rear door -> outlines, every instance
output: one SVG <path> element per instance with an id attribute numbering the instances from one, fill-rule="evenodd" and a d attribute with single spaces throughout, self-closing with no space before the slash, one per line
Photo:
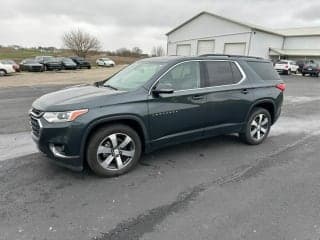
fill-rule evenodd
<path id="1" fill-rule="evenodd" d="M 253 94 L 251 89 L 250 91 L 250 84 L 239 64 L 236 62 L 224 60 L 218 61 L 213 60 L 211 61 L 206 61 L 202 62 L 202 67 L 204 72 L 206 95 L 207 100 L 206 107 L 206 126 L 205 133 L 208 135 L 214 135 L 224 133 L 239 131 L 244 124 L 253 99 Z"/>
<path id="2" fill-rule="evenodd" d="M 206 116 L 205 109 L 205 95 L 200 91 L 201 82 L 200 63 L 197 61 L 190 61 L 188 62 L 180 63 L 167 72 L 158 82 L 153 88 L 156 88 L 162 85 L 165 88 L 169 88 L 174 89 L 174 92 L 170 94 L 162 94 L 158 95 L 150 94 L 148 101 L 150 138 L 157 146 L 167 144 L 187 141 L 202 136 Z"/>

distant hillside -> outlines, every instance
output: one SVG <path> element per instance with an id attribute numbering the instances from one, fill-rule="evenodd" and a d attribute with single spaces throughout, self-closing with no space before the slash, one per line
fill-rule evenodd
<path id="1" fill-rule="evenodd" d="M 75 55 L 69 50 L 58 50 L 46 51 L 35 49 L 28 49 L 20 48 L 22 49 L 17 49 L 6 47 L 0 47 L 0 59 L 11 59 L 19 63 L 24 59 L 29 58 L 33 58 L 36 56 L 43 55 L 56 56 L 56 57 L 60 56 L 64 56 L 66 57 Z M 106 53 L 100 52 L 102 53 L 92 53 L 86 58 L 94 65 L 97 58 L 102 57 L 108 57 L 116 62 L 116 64 L 130 64 L 136 61 L 142 57 L 133 57 L 111 56 L 107 56 Z"/>

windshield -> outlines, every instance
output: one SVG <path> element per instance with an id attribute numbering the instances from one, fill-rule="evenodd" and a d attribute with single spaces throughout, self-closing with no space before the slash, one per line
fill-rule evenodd
<path id="1" fill-rule="evenodd" d="M 123 90 L 127 91 L 134 90 L 146 83 L 149 79 L 150 80 L 153 75 L 160 70 L 160 69 L 164 64 L 165 63 L 147 62 L 136 62 L 118 73 L 108 80 L 104 85 L 105 86 L 109 86 L 116 89 Z"/>
<path id="2" fill-rule="evenodd" d="M 27 60 L 23 60 L 22 62 L 24 65 L 24 63 L 28 64 L 39 63 L 34 59 L 25 59 Z"/>
<path id="3" fill-rule="evenodd" d="M 66 63 L 74 63 L 72 59 L 68 58 L 63 58 L 62 61 Z"/>
<path id="4" fill-rule="evenodd" d="M 4 64 L 15 64 L 15 62 L 11 60 L 1 60 L 1 63 Z"/>

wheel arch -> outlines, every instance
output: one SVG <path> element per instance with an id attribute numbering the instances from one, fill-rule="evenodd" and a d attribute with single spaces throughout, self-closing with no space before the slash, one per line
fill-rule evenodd
<path id="1" fill-rule="evenodd" d="M 250 114 L 254 108 L 256 108 L 260 107 L 265 109 L 268 110 L 271 116 L 272 124 L 275 122 L 276 112 L 276 106 L 273 100 L 271 99 L 261 99 L 257 101 L 251 106 L 246 119 L 248 119 L 250 115 Z"/>
<path id="2" fill-rule="evenodd" d="M 145 151 L 148 139 L 147 130 L 145 125 L 142 120 L 138 117 L 133 115 L 122 115 L 118 116 L 110 117 L 99 119 L 98 119 L 90 123 L 85 132 L 82 139 L 81 144 L 81 150 L 80 154 L 81 160 L 83 164 L 86 164 L 86 147 L 90 138 L 91 134 L 92 134 L 98 129 L 107 125 L 114 124 L 123 124 L 128 126 L 134 129 L 138 134 L 141 139 L 142 149 L 142 151 Z"/>
<path id="3" fill-rule="evenodd" d="M 0 68 L 0 71 L 4 71 L 5 73 L 6 74 L 7 74 L 7 70 L 6 69 Z"/>

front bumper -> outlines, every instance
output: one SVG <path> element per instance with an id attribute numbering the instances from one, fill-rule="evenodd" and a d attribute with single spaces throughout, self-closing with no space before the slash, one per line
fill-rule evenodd
<path id="1" fill-rule="evenodd" d="M 81 130 L 76 126 L 72 125 L 72 123 L 65 123 L 51 124 L 47 122 L 42 118 L 35 118 L 34 116 L 30 116 L 31 118 L 32 131 L 31 135 L 39 150 L 55 163 L 64 167 L 71 169 L 75 171 L 79 171 L 83 170 L 83 162 L 80 156 L 81 136 L 80 135 Z M 36 121 L 39 125 L 39 130 L 36 125 Z"/>
<path id="2" fill-rule="evenodd" d="M 47 69 L 50 70 L 61 70 L 62 69 L 62 65 L 55 65 L 47 64 Z"/>

